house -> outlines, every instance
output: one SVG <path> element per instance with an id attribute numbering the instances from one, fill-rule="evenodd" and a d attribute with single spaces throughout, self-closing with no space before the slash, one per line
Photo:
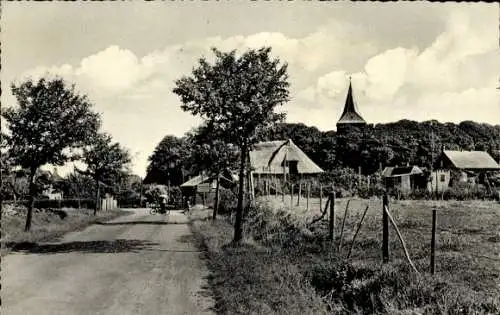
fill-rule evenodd
<path id="1" fill-rule="evenodd" d="M 423 175 L 423 170 L 416 166 L 406 166 L 404 167 L 387 167 L 383 170 L 382 175 L 383 180 L 386 188 L 391 189 L 397 189 L 403 192 L 409 192 L 415 189 L 422 188 L 422 182 Z M 423 188 L 426 188 L 424 183 Z"/>
<path id="2" fill-rule="evenodd" d="M 479 184 L 489 185 L 488 180 L 488 173 L 500 171 L 500 166 L 487 152 L 481 151 L 459 151 L 443 150 L 437 161 L 435 170 L 431 175 L 431 180 L 429 184 L 429 190 L 438 192 L 444 190 L 450 186 L 454 186 L 464 184 L 472 186 Z"/>
<path id="3" fill-rule="evenodd" d="M 205 204 L 209 198 L 213 200 L 217 184 L 215 175 L 209 175 L 205 172 L 202 173 L 192 178 L 180 185 L 182 196 L 190 199 L 191 204 L 201 203 Z M 220 176 L 220 186 L 226 188 L 230 189 L 236 185 L 238 180 L 238 176 L 234 174 L 231 170 L 227 169 L 222 172 Z"/>
<path id="4" fill-rule="evenodd" d="M 281 190 L 283 183 L 288 181 L 295 182 L 303 179 L 310 180 L 325 172 L 305 154 L 291 139 L 285 140 L 270 141 L 257 143 L 249 154 L 249 158 L 251 173 L 251 184 L 255 189 L 263 191 L 267 189 Z"/>

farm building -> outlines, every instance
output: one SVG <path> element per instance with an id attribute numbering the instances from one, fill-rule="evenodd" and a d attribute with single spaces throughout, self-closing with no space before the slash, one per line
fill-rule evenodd
<path id="1" fill-rule="evenodd" d="M 299 147 L 294 144 L 292 140 L 278 140 L 274 141 L 261 142 L 255 145 L 254 149 L 250 152 L 251 180 L 255 189 L 262 191 L 271 190 L 275 192 L 281 191 L 282 184 L 288 181 L 293 182 L 299 181 L 303 179 L 308 180 L 312 180 L 324 171 L 305 154 Z"/>
<path id="2" fill-rule="evenodd" d="M 190 179 L 184 183 L 180 185 L 182 196 L 189 199 L 192 204 L 201 203 L 205 204 L 209 200 L 213 199 L 215 194 L 216 184 L 216 177 L 207 175 L 205 172 Z M 229 170 L 225 170 L 220 177 L 220 186 L 226 188 L 232 188 L 237 182 L 238 176 L 234 174 Z"/>
<path id="3" fill-rule="evenodd" d="M 407 166 L 403 167 L 387 167 L 383 170 L 382 175 L 384 182 L 386 188 L 391 189 L 398 189 L 403 192 L 408 192 L 414 189 L 421 188 L 422 184 L 423 171 L 419 167 L 415 166 Z M 425 188 L 425 180 L 424 182 L 423 188 Z"/>
<path id="4" fill-rule="evenodd" d="M 481 151 L 456 151 L 444 150 L 438 158 L 436 170 L 431 175 L 431 180 L 428 187 L 430 191 L 442 191 L 451 186 L 466 184 L 473 186 L 479 184 L 487 184 L 488 173 L 500 171 L 500 166 L 487 152 Z"/>

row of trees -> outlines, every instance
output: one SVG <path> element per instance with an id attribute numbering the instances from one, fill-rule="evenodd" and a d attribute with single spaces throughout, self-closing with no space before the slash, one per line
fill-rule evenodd
<path id="1" fill-rule="evenodd" d="M 397 122 L 372 126 L 368 127 L 369 132 L 363 132 L 355 128 L 344 134 L 338 134 L 334 131 L 327 131 L 323 132 L 314 127 L 310 127 L 300 123 L 278 123 L 268 134 L 264 136 L 262 140 L 275 140 L 292 139 L 312 160 L 329 173 L 338 173 L 339 169 L 352 168 L 357 172 L 360 165 L 364 175 L 374 175 L 381 167 L 407 164 L 428 167 L 436 160 L 443 147 L 450 150 L 485 150 L 498 161 L 500 157 L 499 153 L 500 145 L 500 125 L 492 125 L 467 121 L 458 124 L 433 121 L 418 122 L 406 120 L 402 120 Z M 150 156 L 150 164 L 147 175 L 147 180 L 151 182 L 165 183 L 167 179 L 154 175 L 158 172 L 151 166 L 159 163 L 160 159 L 165 159 L 172 150 L 183 150 L 183 157 L 178 165 L 178 169 L 171 170 L 170 174 L 196 174 L 195 168 L 199 159 L 190 159 L 189 156 L 195 154 L 191 132 L 182 137 L 166 136 L 156 149 L 154 154 Z M 183 180 L 180 176 L 176 178 L 172 177 L 172 181 L 179 182 Z M 175 139 L 175 141 L 166 141 L 166 139 Z"/>
<path id="2" fill-rule="evenodd" d="M 342 169 L 360 167 L 365 175 L 377 172 L 381 166 L 409 164 L 429 166 L 434 162 L 442 148 L 472 150 L 486 150 L 497 159 L 500 146 L 500 126 L 494 126 L 467 121 L 459 124 L 447 123 L 443 124 L 436 121 L 419 122 L 404 120 L 395 123 L 372 125 L 363 130 L 353 128 L 340 135 L 333 131 L 321 132 L 317 128 L 283 122 L 285 115 L 274 110 L 289 100 L 287 66 L 279 60 L 270 58 L 270 47 L 257 50 L 250 50 L 237 57 L 235 51 L 224 53 L 214 49 L 215 62 L 209 63 L 205 58 L 201 58 L 198 65 L 191 74 L 176 81 L 173 92 L 178 95 L 182 103 L 182 109 L 204 119 L 204 126 L 179 138 L 169 135 L 164 138 L 151 156 L 145 182 L 179 184 L 185 180 L 186 174 L 194 174 L 200 170 L 208 170 L 213 174 L 219 174 L 222 169 L 235 164 L 235 156 L 239 157 L 239 186 L 235 225 L 234 242 L 240 242 L 242 235 L 241 225 L 243 202 L 243 183 L 248 153 L 257 141 L 266 140 L 291 139 L 300 147 L 319 165 L 330 173 L 335 174 Z M 238 149 L 237 156 L 233 148 Z"/>
<path id="3" fill-rule="evenodd" d="M 11 84 L 12 92 L 18 104 L 1 111 L 7 125 L 2 135 L 1 161 L 2 181 L 2 193 L 9 189 L 16 195 L 20 195 L 20 189 L 25 189 L 27 183 L 28 207 L 25 228 L 27 232 L 31 226 L 34 201 L 37 195 L 49 184 L 65 185 L 73 182 L 78 182 L 80 178 L 76 174 L 66 182 L 53 180 L 39 169 L 45 165 L 60 166 L 72 161 L 82 161 L 86 169 L 76 169 L 77 173 L 94 182 L 96 198 L 99 198 L 100 184 L 109 185 L 116 182 L 128 172 L 127 166 L 130 161 L 129 153 L 105 133 L 100 132 L 101 122 L 99 114 L 94 111 L 91 103 L 86 96 L 78 93 L 74 86 L 70 86 L 60 78 L 49 80 L 43 78 L 37 81 L 28 80 L 17 85 Z M 95 214 L 99 204 L 96 199 Z M 81 188 L 88 188 L 87 184 Z"/>

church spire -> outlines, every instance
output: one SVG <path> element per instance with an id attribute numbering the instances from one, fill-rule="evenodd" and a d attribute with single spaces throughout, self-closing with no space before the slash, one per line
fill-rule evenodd
<path id="1" fill-rule="evenodd" d="M 359 113 L 357 109 L 356 103 L 355 103 L 353 94 L 352 87 L 351 77 L 349 77 L 349 86 L 343 112 L 338 122 L 337 121 L 337 126 L 340 124 L 362 125 L 366 125 L 366 122 Z"/>

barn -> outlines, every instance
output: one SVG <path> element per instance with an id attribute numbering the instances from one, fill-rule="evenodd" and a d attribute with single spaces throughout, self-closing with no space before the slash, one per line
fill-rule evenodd
<path id="1" fill-rule="evenodd" d="M 256 191 L 268 191 L 276 193 L 280 193 L 285 182 L 296 182 L 304 180 L 309 181 L 317 179 L 318 175 L 324 172 L 321 168 L 304 153 L 291 139 L 283 140 L 269 141 L 257 143 L 249 154 L 249 158 L 251 173 L 251 181 Z"/>
<path id="2" fill-rule="evenodd" d="M 419 167 L 415 166 L 406 166 L 404 167 L 386 167 L 382 173 L 382 177 L 384 181 L 385 186 L 389 189 L 397 189 L 403 192 L 409 192 L 415 189 L 419 188 L 419 180 L 423 173 L 423 172 Z"/>
<path id="3" fill-rule="evenodd" d="M 467 184 L 473 186 L 479 184 L 484 184 L 488 185 L 488 176 L 492 173 L 500 171 L 500 166 L 486 151 L 459 151 L 443 150 L 437 161 L 437 166 L 432 174 L 429 186 L 429 190 L 434 191 L 441 191 L 450 186 L 456 186 L 462 184 Z"/>

